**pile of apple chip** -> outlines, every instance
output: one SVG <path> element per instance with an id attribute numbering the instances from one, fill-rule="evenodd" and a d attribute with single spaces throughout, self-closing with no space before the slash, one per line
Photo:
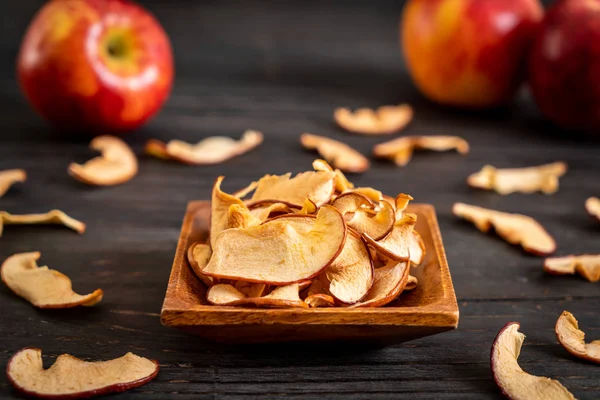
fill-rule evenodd
<path id="1" fill-rule="evenodd" d="M 417 284 L 416 278 L 410 276 L 410 267 L 420 265 L 425 255 L 424 243 L 415 228 L 417 216 L 404 211 L 412 197 L 400 193 L 394 200 L 371 187 L 355 188 L 339 170 L 333 170 L 324 160 L 317 160 L 313 164 L 314 170 L 300 173 L 293 177 L 289 174 L 279 176 L 267 175 L 234 194 L 228 194 L 221 190 L 222 177 L 218 178 L 213 189 L 209 243 L 193 243 L 188 250 L 188 261 L 193 271 L 208 288 L 207 299 L 212 305 L 280 308 L 347 307 L 376 307 L 385 305 L 396 299 L 404 290 L 413 290 Z"/>

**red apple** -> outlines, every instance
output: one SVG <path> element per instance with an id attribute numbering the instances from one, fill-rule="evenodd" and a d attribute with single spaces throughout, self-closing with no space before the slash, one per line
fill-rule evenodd
<path id="1" fill-rule="evenodd" d="M 562 127 L 600 131 L 600 0 L 559 0 L 548 12 L 534 40 L 529 62 L 529 80 L 535 101 L 545 116 Z"/>
<path id="2" fill-rule="evenodd" d="M 527 53 L 536 27 L 543 15 L 543 9 L 538 0 L 409 0 L 404 9 L 401 25 L 402 47 L 411 76 L 422 93 L 432 100 L 443 104 L 471 108 L 481 108 L 497 106 L 509 102 L 525 78 Z"/>
<path id="3" fill-rule="evenodd" d="M 41 9 L 30 25 L 22 43 L 18 61 L 18 76 L 22 89 L 33 106 L 40 114 L 60 128 L 95 133 L 120 133 L 139 127 L 159 110 L 170 92 L 174 73 L 171 45 L 166 34 L 157 20 L 140 6 L 125 0 L 52 0 Z"/>

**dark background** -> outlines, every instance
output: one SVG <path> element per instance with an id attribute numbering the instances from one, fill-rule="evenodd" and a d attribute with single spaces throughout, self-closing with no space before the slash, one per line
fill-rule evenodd
<path id="1" fill-rule="evenodd" d="M 542 261 L 451 216 L 450 209 L 455 200 L 530 215 L 538 219 L 559 242 L 558 255 L 598 251 L 600 227 L 586 215 L 582 206 L 587 197 L 600 194 L 599 141 L 545 124 L 524 92 L 511 107 L 477 114 L 446 110 L 421 98 L 406 73 L 398 46 L 398 23 L 403 1 L 213 1 L 143 2 L 160 18 L 174 45 L 178 80 L 163 112 L 146 127 L 125 138 L 139 153 L 148 138 L 196 140 L 213 135 L 239 136 L 246 128 L 263 130 L 266 142 L 253 152 L 214 167 L 190 167 L 140 157 L 140 174 L 132 181 L 120 187 L 95 189 L 77 183 L 65 173 L 69 162 L 89 159 L 88 138 L 63 138 L 31 112 L 14 79 L 14 63 L 20 39 L 30 19 L 43 1 L 0 2 L 3 30 L 0 39 L 0 169 L 26 168 L 30 179 L 0 199 L 0 209 L 16 213 L 39 212 L 58 207 L 89 224 L 84 236 L 56 227 L 7 227 L 0 241 L 0 260 L 20 251 L 42 250 L 41 262 L 68 274 L 81 294 L 101 286 L 106 299 L 96 308 L 53 312 L 36 310 L 1 286 L 0 291 L 0 366 L 21 347 L 34 346 L 44 349 L 48 366 L 57 354 L 66 353 L 93 360 L 116 358 L 128 351 L 159 360 L 162 369 L 156 381 L 117 398 L 183 399 L 318 398 L 349 399 L 467 399 L 500 398 L 489 368 L 489 350 L 496 333 L 507 321 L 520 321 L 527 338 L 520 360 L 525 371 L 558 379 L 580 399 L 599 398 L 598 367 L 572 358 L 557 344 L 552 327 L 563 308 L 575 313 L 590 340 L 600 338 L 599 287 L 578 277 L 553 278 L 542 272 Z M 416 109 L 416 118 L 406 134 L 457 134 L 469 140 L 473 151 L 466 157 L 451 153 L 418 153 L 405 169 L 377 160 L 366 174 L 350 177 L 357 185 L 371 185 L 392 194 L 402 191 L 436 206 L 461 312 L 459 330 L 387 348 L 343 345 L 311 346 L 302 345 L 230 347 L 206 342 L 160 325 L 159 314 L 185 206 L 188 200 L 208 198 L 214 177 L 226 174 L 224 189 L 233 190 L 264 174 L 308 170 L 315 155 L 300 148 L 297 136 L 305 131 L 341 139 L 367 154 L 375 143 L 385 140 L 347 135 L 332 125 L 332 111 L 337 106 L 368 107 L 409 101 Z M 557 195 L 499 195 L 468 189 L 465 178 L 486 163 L 501 167 L 534 165 L 559 160 L 567 161 L 570 168 Z M 0 399 L 17 396 L 0 374 Z"/>

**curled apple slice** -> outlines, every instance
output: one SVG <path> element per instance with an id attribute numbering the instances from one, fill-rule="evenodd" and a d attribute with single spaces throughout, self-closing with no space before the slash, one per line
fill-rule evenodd
<path id="1" fill-rule="evenodd" d="M 212 286 L 214 283 L 213 278 L 205 275 L 202 273 L 202 269 L 207 265 L 212 253 L 210 245 L 202 243 L 193 243 L 188 249 L 187 256 L 188 262 L 192 270 L 199 279 L 208 287 Z"/>
<path id="2" fill-rule="evenodd" d="M 336 192 L 341 193 L 345 192 L 347 190 L 354 188 L 354 183 L 350 182 L 341 170 L 337 169 L 334 170 L 325 160 L 317 159 L 313 161 L 312 167 L 316 171 L 327 172 L 331 171 L 335 172 L 334 186 Z"/>
<path id="3" fill-rule="evenodd" d="M 55 270 L 50 269 L 46 266 L 39 268 L 36 262 L 41 256 L 41 252 L 32 252 L 28 253 L 18 253 L 6 259 L 2 265 L 0 272 L 2 280 L 14 293 L 30 302 L 34 306 L 40 308 L 69 308 L 79 306 L 93 306 L 102 300 L 103 292 L 100 288 L 87 295 L 79 295 L 72 290 L 71 280 L 65 275 Z"/>
<path id="4" fill-rule="evenodd" d="M 374 210 L 375 206 L 371 200 L 360 194 L 355 192 L 351 192 L 338 196 L 331 204 L 340 211 L 344 217 L 348 226 L 352 227 L 361 234 L 366 234 L 375 240 L 379 240 L 383 238 L 391 232 L 394 226 L 395 220 L 395 211 L 391 204 L 384 200 L 379 202 L 377 211 Z"/>
<path id="5" fill-rule="evenodd" d="M 468 142 L 461 138 L 456 136 L 406 136 L 376 145 L 373 149 L 373 155 L 378 158 L 383 158 L 393 160 L 400 167 L 407 165 L 410 160 L 415 149 L 431 150 L 440 152 L 444 151 L 455 150 L 464 155 L 468 153 L 469 149 Z"/>
<path id="6" fill-rule="evenodd" d="M 230 220 L 229 211 L 230 207 L 234 204 L 246 209 L 246 206 L 242 200 L 221 190 L 221 184 L 225 176 L 219 176 L 216 180 L 213 188 L 211 200 L 211 211 L 210 234 L 210 242 L 211 248 L 214 248 L 217 237 L 223 230 L 228 229 Z"/>
<path id="7" fill-rule="evenodd" d="M 98 136 L 91 141 L 90 146 L 91 149 L 101 152 L 101 156 L 92 159 L 83 164 L 71 163 L 68 169 L 69 174 L 79 181 L 90 185 L 101 186 L 111 186 L 124 183 L 132 179 L 138 173 L 138 162 L 136 156 L 128 145 L 122 140 L 113 136 Z"/>
<path id="8" fill-rule="evenodd" d="M 303 147 L 310 150 L 316 149 L 323 158 L 324 158 L 336 168 L 346 172 L 361 173 L 367 170 L 370 164 L 368 159 L 359 152 L 346 144 L 326 137 L 305 133 L 300 138 Z"/>
<path id="9" fill-rule="evenodd" d="M 343 249 L 339 255 L 335 260 L 325 271 L 326 278 L 329 282 L 328 292 L 339 301 L 345 304 L 353 304 L 358 302 L 366 296 L 373 284 L 374 267 L 369 250 L 366 244 L 357 232 L 348 227 L 348 231 Z"/>
<path id="10" fill-rule="evenodd" d="M 259 225 L 264 221 L 256 216 L 244 205 L 232 204 L 229 208 L 228 212 L 228 216 L 227 223 L 224 229 L 237 228 L 245 228 Z"/>
<path id="11" fill-rule="evenodd" d="M 391 302 L 399 296 L 405 288 L 408 281 L 410 267 L 408 262 L 402 262 L 391 261 L 386 266 L 375 269 L 373 285 L 363 300 L 350 307 L 378 307 L 383 306 Z"/>
<path id="12" fill-rule="evenodd" d="M 314 294 L 306 297 L 304 301 L 310 308 L 327 307 L 332 307 L 336 304 L 332 296 L 324 294 Z"/>
<path id="13" fill-rule="evenodd" d="M 213 254 L 208 264 L 202 272 L 212 277 L 278 285 L 284 285 L 309 279 L 317 275 L 331 264 L 342 251 L 346 236 L 346 228 L 342 215 L 332 206 L 322 206 L 316 216 L 298 215 L 287 215 L 269 220 L 261 225 L 244 229 L 227 229 L 219 235 L 213 248 Z"/>
<path id="14" fill-rule="evenodd" d="M 568 352 L 577 357 L 600 364 L 600 340 L 595 340 L 588 344 L 585 343 L 585 333 L 579 329 L 578 322 L 572 314 L 567 311 L 563 311 L 555 326 L 555 332 L 559 342 Z"/>
<path id="15" fill-rule="evenodd" d="M 0 171 L 0 198 L 3 197 L 10 188 L 12 186 L 16 183 L 21 183 L 26 181 L 27 175 L 25 171 L 21 169 L 14 169 L 8 170 Z"/>
<path id="16" fill-rule="evenodd" d="M 60 355 L 49 369 L 43 369 L 42 350 L 35 348 L 24 348 L 15 353 L 9 361 L 7 367 L 7 375 L 10 382 L 17 390 L 29 396 L 56 399 L 69 399 L 86 398 L 98 395 L 125 391 L 145 384 L 155 378 L 159 370 L 158 362 L 129 353 L 119 358 L 107 361 L 93 362 L 87 362 L 67 354 Z"/>
<path id="17" fill-rule="evenodd" d="M 405 285 L 404 291 L 411 291 L 417 288 L 418 284 L 418 280 L 415 276 L 409 275 L 406 286 Z"/>
<path id="18" fill-rule="evenodd" d="M 556 244 L 554 240 L 539 223 L 532 218 L 526 215 L 509 213 L 497 211 L 460 203 L 455 203 L 453 207 L 453 213 L 457 216 L 473 223 L 481 232 L 487 232 L 493 227 L 498 235 L 511 244 L 521 245 L 525 251 L 537 255 L 547 255 L 553 253 L 556 248 Z"/>
<path id="19" fill-rule="evenodd" d="M 518 359 L 525 336 L 518 331 L 520 325 L 516 322 L 508 322 L 501 330 L 498 334 L 492 346 L 491 353 L 491 368 L 496 383 L 504 395 L 510 399 L 517 400 L 575 400 L 575 398 L 559 381 L 544 377 L 534 376 L 522 370 L 518 363 Z"/>
<path id="20" fill-rule="evenodd" d="M 346 108 L 339 108 L 334 111 L 334 119 L 340 127 L 350 132 L 367 135 L 388 135 L 399 131 L 403 129 L 411 122 L 414 113 L 412 107 L 406 104 L 392 106 L 382 106 L 375 110 L 364 108 L 358 109 L 353 112 Z"/>
<path id="21" fill-rule="evenodd" d="M 166 147 L 166 143 L 160 140 L 155 139 L 151 139 L 146 142 L 144 149 L 144 151 L 146 154 L 162 160 L 170 160 L 171 158 L 167 151 Z"/>
<path id="22" fill-rule="evenodd" d="M 599 221 L 600 221 L 600 199 L 595 197 L 591 197 L 586 200 L 585 207 L 588 213 L 593 217 Z"/>
<path id="23" fill-rule="evenodd" d="M 507 195 L 516 192 L 527 193 L 531 193 L 540 191 L 547 194 L 555 193 L 558 189 L 559 185 L 559 178 L 567 172 L 567 164 L 563 162 L 556 162 L 554 163 L 531 167 L 523 168 L 498 169 L 490 165 L 484 166 L 480 171 L 469 176 L 467 182 L 471 187 L 496 191 L 498 194 Z"/>
<path id="24" fill-rule="evenodd" d="M 578 273 L 590 282 L 596 282 L 600 281 L 600 255 L 580 255 L 578 256 L 571 256 L 548 258 L 545 260 L 544 269 L 548 273 L 556 275 L 565 275 Z"/>
<path id="25" fill-rule="evenodd" d="M 266 203 L 254 205 L 250 210 L 250 214 L 258 221 L 263 222 L 274 214 L 286 214 L 292 212 L 292 208 L 287 204 L 278 202 L 272 203 Z"/>
<path id="26" fill-rule="evenodd" d="M 277 287 L 270 293 L 263 297 L 246 297 L 246 295 L 232 286 L 227 284 L 218 284 L 210 288 L 207 294 L 207 300 L 214 305 L 231 306 L 243 306 L 247 305 L 259 307 L 278 308 L 308 308 L 308 305 L 300 299 L 299 294 L 300 288 L 298 282 L 293 284 Z"/>
<path id="27" fill-rule="evenodd" d="M 314 202 L 309 198 L 305 199 L 304 203 L 301 209 L 299 211 L 298 209 L 298 214 L 314 214 L 317 212 L 318 208 Z"/>
<path id="28" fill-rule="evenodd" d="M 3 234 L 3 225 L 16 225 L 39 224 L 50 224 L 63 225 L 81 234 L 85 233 L 86 225 L 82 222 L 71 217 L 59 210 L 52 210 L 47 213 L 39 214 L 34 214 L 14 215 L 4 211 L 0 211 L 0 236 Z"/>
<path id="29" fill-rule="evenodd" d="M 243 199 L 245 197 L 250 193 L 255 190 L 258 185 L 258 181 L 253 181 L 247 186 L 233 193 L 233 196 Z"/>
<path id="30" fill-rule="evenodd" d="M 246 296 L 250 298 L 263 296 L 268 289 L 268 285 L 264 283 L 255 283 L 240 281 L 236 281 L 234 285 L 235 288 Z"/>
<path id="31" fill-rule="evenodd" d="M 259 180 L 255 191 L 250 200 L 251 204 L 266 200 L 275 200 L 289 204 L 296 205 L 299 209 L 308 197 L 319 207 L 329 202 L 334 192 L 334 181 L 336 174 L 332 171 L 325 172 L 323 171 L 311 171 L 298 174 L 292 178 L 290 173 L 281 176 L 271 175 L 266 175 Z"/>
<path id="32" fill-rule="evenodd" d="M 352 188 L 342 192 L 342 194 L 351 193 L 355 193 L 364 196 L 375 204 L 379 204 L 383 199 L 384 201 L 384 196 L 381 191 L 375 189 L 371 187 L 358 187 L 356 188 Z"/>
<path id="33" fill-rule="evenodd" d="M 232 285 L 228 284 L 217 284 L 211 287 L 210 287 L 207 293 L 207 301 L 214 305 L 230 305 L 238 301 L 243 300 L 247 298 L 247 296 Z"/>
<path id="34" fill-rule="evenodd" d="M 368 244 L 377 252 L 390 259 L 398 261 L 410 261 L 416 264 L 422 262 L 420 254 L 411 255 L 411 250 L 412 246 L 421 244 L 414 240 L 413 235 L 414 227 L 417 220 L 417 215 L 410 213 L 405 213 L 400 220 L 396 221 L 391 232 L 385 237 L 378 241 L 371 237 L 366 233 L 362 234 Z"/>

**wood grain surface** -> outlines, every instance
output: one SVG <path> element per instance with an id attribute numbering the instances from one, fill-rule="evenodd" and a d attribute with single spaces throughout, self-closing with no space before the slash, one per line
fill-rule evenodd
<path id="1" fill-rule="evenodd" d="M 30 176 L 27 182 L 12 189 L 0 202 L 0 209 L 16 213 L 43 212 L 56 207 L 89 224 L 84 236 L 56 227 L 7 227 L 0 241 L 0 260 L 16 252 L 41 250 L 42 262 L 69 275 L 80 293 L 102 287 L 106 299 L 96 308 L 41 312 L 0 286 L 0 367 L 22 346 L 42 347 L 46 366 L 61 352 L 92 360 L 115 358 L 129 351 L 160 361 L 159 377 L 148 385 L 113 397 L 121 399 L 400 399 L 501 399 L 489 369 L 489 350 L 496 333 L 507 321 L 519 321 L 527 337 L 520 359 L 525 371 L 558 379 L 580 399 L 599 399 L 598 367 L 572 358 L 557 342 L 552 327 L 563 309 L 573 312 L 590 340 L 600 338 L 600 286 L 576 277 L 552 277 L 542 271 L 542 261 L 450 215 L 453 201 L 527 214 L 537 218 L 558 241 L 557 255 L 599 251 L 600 225 L 587 216 L 582 205 L 587 197 L 600 194 L 600 141 L 558 129 L 543 122 L 525 93 L 509 108 L 475 114 L 439 108 L 420 98 L 406 73 L 397 43 L 397 23 L 402 1 L 154 1 L 143 2 L 163 21 L 175 47 L 178 75 L 173 94 L 162 113 L 145 128 L 125 138 L 139 154 L 147 138 L 196 140 L 218 134 L 238 137 L 247 128 L 264 131 L 265 143 L 254 151 L 219 166 L 192 167 L 140 157 L 140 174 L 129 183 L 115 188 L 90 188 L 75 181 L 65 172 L 71 161 L 83 162 L 94 154 L 87 149 L 88 137 L 66 137 L 48 127 L 29 109 L 14 79 L 14 61 L 22 33 L 43 0 L 0 1 L 3 28 L 0 49 L 0 169 L 25 168 Z M 159 315 L 187 201 L 208 198 L 215 176 L 226 175 L 223 190 L 233 190 L 264 174 L 306 171 L 315 155 L 302 149 L 297 140 L 304 131 L 344 140 L 367 155 L 379 139 L 354 136 L 337 129 L 331 121 L 334 107 L 376 106 L 407 101 L 414 105 L 417 115 L 406 134 L 457 134 L 469 140 L 472 150 L 466 158 L 454 153 L 417 153 L 407 167 L 400 169 L 385 161 L 375 161 L 368 173 L 350 178 L 360 185 L 372 185 L 388 193 L 406 192 L 436 207 L 461 314 L 458 330 L 392 347 L 330 345 L 264 345 L 242 346 L 217 345 L 160 325 Z M 468 188 L 464 179 L 487 163 L 500 167 L 535 165 L 559 160 L 567 161 L 569 168 L 556 195 L 498 195 Z M 2 373 L 0 377 L 0 399 L 18 398 Z"/>

